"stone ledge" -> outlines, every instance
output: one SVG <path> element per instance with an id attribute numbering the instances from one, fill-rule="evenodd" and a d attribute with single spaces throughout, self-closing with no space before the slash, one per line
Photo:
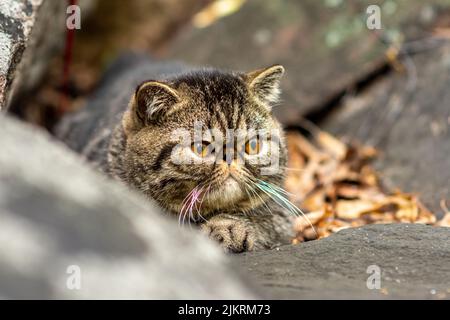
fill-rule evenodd
<path id="1" fill-rule="evenodd" d="M 13 103 L 16 96 L 26 94 L 38 83 L 46 69 L 50 59 L 63 48 L 64 38 L 67 1 L 37 0 L 2 0 L 0 4 L 0 110 L 6 109 Z M 97 0 L 79 0 L 79 4 L 82 9 L 82 19 L 88 15 Z"/>
<path id="2" fill-rule="evenodd" d="M 390 225 L 369 225 L 359 228 L 345 229 L 324 239 L 293 245 L 280 247 L 276 250 L 247 253 L 234 258 L 256 282 L 262 285 L 265 297 L 273 299 L 438 299 L 450 299 L 450 228 L 410 224 L 392 224 Z M 373 264 L 381 268 L 380 289 L 368 289 L 366 284 L 369 276 L 366 269 Z"/>
<path id="3" fill-rule="evenodd" d="M 61 38 L 64 27 L 64 20 L 66 3 L 62 1 L 34 0 L 4 0 L 0 5 L 0 109 L 6 109 L 10 103 L 15 92 L 21 92 L 33 86 L 41 76 L 55 47 L 61 44 Z"/>

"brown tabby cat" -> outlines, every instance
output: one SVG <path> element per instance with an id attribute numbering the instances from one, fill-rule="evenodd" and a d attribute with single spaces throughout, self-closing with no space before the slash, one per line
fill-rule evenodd
<path id="1" fill-rule="evenodd" d="M 175 72 L 161 72 L 160 80 L 149 80 L 138 85 L 127 106 L 122 101 L 124 89 L 119 80 L 110 85 L 108 99 L 102 99 L 102 90 L 87 109 L 65 120 L 59 131 L 71 147 L 79 151 L 108 174 L 129 184 L 157 202 L 162 208 L 178 216 L 180 221 L 199 224 L 201 229 L 211 238 L 219 242 L 226 251 L 240 252 L 271 247 L 289 241 L 292 235 L 292 208 L 285 199 L 282 188 L 286 158 L 285 139 L 280 125 L 270 112 L 279 95 L 279 83 L 285 69 L 278 65 L 248 73 L 226 72 L 212 69 Z M 213 154 L 212 149 L 219 147 L 209 138 L 186 145 L 180 145 L 179 140 L 174 140 L 174 131 L 182 129 L 193 135 L 195 124 L 200 122 L 205 130 L 214 129 L 220 133 L 224 142 L 220 160 L 214 153 L 215 161 L 186 161 L 177 164 L 173 157 L 176 146 L 188 158 L 204 160 Z M 248 161 L 253 155 L 276 153 L 279 169 L 272 174 L 261 174 L 261 164 Z M 245 133 L 255 130 L 271 130 L 278 133 L 265 140 L 255 136 L 236 142 L 234 137 L 227 137 L 227 129 L 238 129 Z M 128 79 L 136 78 L 135 74 L 128 73 Z M 94 112 L 88 108 L 97 108 Z"/>

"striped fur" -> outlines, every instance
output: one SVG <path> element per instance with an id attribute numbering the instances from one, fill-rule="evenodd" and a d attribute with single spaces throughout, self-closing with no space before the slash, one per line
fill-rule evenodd
<path id="1" fill-rule="evenodd" d="M 96 162 L 103 171 L 135 188 L 154 200 L 167 211 L 191 223 L 198 223 L 207 234 L 221 243 L 225 250 L 236 252 L 270 247 L 287 241 L 292 234 L 290 215 L 259 189 L 248 182 L 262 180 L 281 188 L 287 156 L 284 136 L 280 125 L 271 113 L 271 107 L 278 97 L 279 81 L 284 70 L 280 65 L 245 74 L 208 69 L 181 73 L 161 80 L 149 80 L 139 84 L 129 102 L 127 109 L 109 136 L 106 161 Z M 260 166 L 246 162 L 239 165 L 235 161 L 232 166 L 226 163 L 196 163 L 176 164 L 170 159 L 175 145 L 172 134 L 176 130 L 182 128 L 193 134 L 194 125 L 199 120 L 206 129 L 215 129 L 222 134 L 225 142 L 227 129 L 241 130 L 278 129 L 279 135 L 273 138 L 279 143 L 279 173 L 269 176 L 261 175 Z M 197 203 L 191 203 L 189 216 L 181 217 L 189 194 L 195 194 Z M 231 172 L 234 179 L 227 179 Z"/>

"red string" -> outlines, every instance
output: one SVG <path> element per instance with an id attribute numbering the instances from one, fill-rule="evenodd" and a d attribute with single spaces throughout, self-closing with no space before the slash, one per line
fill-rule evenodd
<path id="1" fill-rule="evenodd" d="M 66 112 L 68 108 L 69 94 L 70 64 L 71 66 L 73 48 L 75 36 L 75 29 L 71 29 L 67 28 L 66 31 L 66 35 L 64 55 L 63 66 L 63 70 L 62 91 L 61 100 L 59 108 L 59 114 L 62 114 Z M 77 5 L 77 0 L 68 0 L 68 5 Z"/>

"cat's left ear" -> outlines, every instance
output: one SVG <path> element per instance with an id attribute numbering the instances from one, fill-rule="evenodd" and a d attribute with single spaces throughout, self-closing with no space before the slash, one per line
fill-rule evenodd
<path id="1" fill-rule="evenodd" d="M 278 101 L 280 93 L 280 81 L 285 71 L 284 67 L 280 65 L 275 65 L 270 67 L 250 72 L 246 74 L 246 80 L 249 87 L 250 91 L 255 97 L 258 100 L 269 108 L 271 108 L 271 104 L 272 104 Z"/>

